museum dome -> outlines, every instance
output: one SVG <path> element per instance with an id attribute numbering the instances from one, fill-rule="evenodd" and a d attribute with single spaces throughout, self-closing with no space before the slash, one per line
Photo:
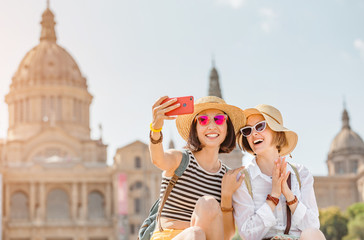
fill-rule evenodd
<path id="1" fill-rule="evenodd" d="M 340 152 L 340 151 L 355 150 L 363 151 L 364 149 L 364 143 L 360 136 L 352 130 L 351 129 L 349 122 L 349 118 L 348 113 L 346 109 L 344 109 L 342 119 L 342 128 L 340 132 L 338 133 L 332 142 L 330 148 L 329 154 Z"/>
<path id="2" fill-rule="evenodd" d="M 80 70 L 76 62 L 70 54 L 63 48 L 57 44 L 57 39 L 54 26 L 55 26 L 54 15 L 48 7 L 42 14 L 40 43 L 28 52 L 23 59 L 20 64 L 12 79 L 11 89 L 16 89 L 26 87 L 41 85 L 66 85 L 87 88 L 86 80 L 82 75 Z"/>

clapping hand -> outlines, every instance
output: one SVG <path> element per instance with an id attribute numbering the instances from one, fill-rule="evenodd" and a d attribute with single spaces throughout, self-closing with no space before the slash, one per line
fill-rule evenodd
<path id="1" fill-rule="evenodd" d="M 272 190 L 271 195 L 274 197 L 278 198 L 280 197 L 282 193 L 286 196 L 290 189 L 288 188 L 287 181 L 290 172 L 286 173 L 287 163 L 285 160 L 285 157 L 281 157 L 276 160 L 275 159 L 274 166 L 272 176 Z"/>

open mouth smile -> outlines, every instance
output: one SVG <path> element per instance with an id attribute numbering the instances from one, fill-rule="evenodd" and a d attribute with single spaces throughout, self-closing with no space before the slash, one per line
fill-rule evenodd
<path id="1" fill-rule="evenodd" d="M 258 139 L 253 142 L 255 145 L 261 144 L 263 141 L 263 139 Z"/>
<path id="2" fill-rule="evenodd" d="M 205 136 L 209 138 L 216 138 L 220 135 L 216 133 L 212 134 L 206 134 Z"/>

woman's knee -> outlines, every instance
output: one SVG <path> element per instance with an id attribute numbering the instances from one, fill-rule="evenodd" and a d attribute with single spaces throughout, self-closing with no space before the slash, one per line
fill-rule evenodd
<path id="1" fill-rule="evenodd" d="M 300 240 L 312 240 L 310 239 L 324 240 L 326 239 L 324 235 L 319 229 L 309 228 L 310 229 L 306 229 L 301 233 Z"/>
<path id="2" fill-rule="evenodd" d="M 172 239 L 175 240 L 185 239 L 196 240 L 206 240 L 206 236 L 205 233 L 202 228 L 197 226 L 193 226 L 188 228 L 174 238 Z"/>
<path id="3" fill-rule="evenodd" d="M 197 239 L 199 240 L 206 239 L 206 237 L 205 233 L 201 227 L 195 226 L 193 227 L 191 227 L 191 237 L 194 237 L 191 239 Z"/>
<path id="4" fill-rule="evenodd" d="M 198 215 L 202 214 L 206 217 L 210 218 L 214 218 L 220 215 L 222 215 L 220 208 L 220 204 L 218 202 L 214 197 L 210 196 L 203 196 L 199 198 L 196 204 L 195 209 Z"/>

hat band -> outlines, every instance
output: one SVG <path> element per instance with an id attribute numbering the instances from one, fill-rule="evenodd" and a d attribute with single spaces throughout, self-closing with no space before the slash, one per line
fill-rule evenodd
<path id="1" fill-rule="evenodd" d="M 263 113 L 267 115 L 277 122 L 279 124 L 281 124 L 279 121 L 269 114 L 265 112 L 262 111 L 262 113 Z"/>

